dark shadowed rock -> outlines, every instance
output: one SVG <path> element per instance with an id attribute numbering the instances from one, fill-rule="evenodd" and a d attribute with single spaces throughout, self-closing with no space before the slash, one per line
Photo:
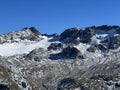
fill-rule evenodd
<path id="1" fill-rule="evenodd" d="M 120 28 L 119 28 L 117 29 L 116 30 L 117 34 L 120 34 Z"/>
<path id="2" fill-rule="evenodd" d="M 120 35 L 113 37 L 110 38 L 110 42 L 108 48 L 111 49 L 116 49 L 120 47 Z"/>
<path id="3" fill-rule="evenodd" d="M 30 53 L 25 56 L 25 60 L 32 60 L 37 61 L 41 61 L 44 57 L 45 52 L 43 48 L 38 48 L 40 49 L 35 49 L 30 52 Z"/>
<path id="4" fill-rule="evenodd" d="M 115 83 L 115 87 L 117 88 L 120 88 L 120 83 Z"/>
<path id="5" fill-rule="evenodd" d="M 38 35 L 36 36 L 40 35 L 40 32 L 34 27 L 30 27 L 29 29 L 36 35 Z"/>
<path id="6" fill-rule="evenodd" d="M 58 37 L 60 35 L 56 33 L 52 34 L 42 34 L 42 36 L 53 37 Z"/>
<path id="7" fill-rule="evenodd" d="M 11 90 L 9 86 L 2 84 L 0 84 L 0 90 Z"/>
<path id="8" fill-rule="evenodd" d="M 101 42 L 101 43 L 109 49 L 116 49 L 120 47 L 120 35 L 116 35 L 118 36 L 114 36 L 107 39 Z"/>
<path id="9" fill-rule="evenodd" d="M 59 50 L 63 48 L 63 44 L 61 43 L 54 43 L 50 44 L 50 46 L 48 48 L 48 50 Z"/>
<path id="10" fill-rule="evenodd" d="M 94 34 L 94 29 L 90 28 L 87 28 L 81 32 L 79 30 L 79 35 L 78 35 L 80 39 L 80 42 L 85 43 L 89 43 L 91 40 L 91 38 Z"/>
<path id="11" fill-rule="evenodd" d="M 61 40 L 65 42 L 66 43 L 68 43 L 79 44 L 80 42 L 85 43 L 89 43 L 91 40 L 91 38 L 94 34 L 94 29 L 92 28 L 85 28 L 85 30 L 78 28 L 73 28 L 65 30 L 63 33 L 61 33 L 60 37 L 61 35 Z"/>
<path id="12" fill-rule="evenodd" d="M 102 51 L 108 50 L 107 49 L 107 47 L 101 44 L 97 44 L 99 45 L 96 45 L 96 48 Z"/>
<path id="13" fill-rule="evenodd" d="M 99 80 L 103 80 L 108 82 L 109 81 L 114 79 L 114 77 L 109 75 L 94 75 L 89 79 Z"/>
<path id="14" fill-rule="evenodd" d="M 61 35 L 61 40 L 63 40 L 71 37 L 75 35 L 74 34 L 78 32 L 79 29 L 80 31 L 80 28 L 69 28 L 71 29 L 67 29 L 62 33 L 61 33 L 60 37 Z"/>
<path id="15" fill-rule="evenodd" d="M 71 78 L 66 78 L 62 80 L 61 80 L 58 85 L 57 88 L 57 90 L 74 90 L 74 89 L 79 87 L 80 85 L 79 84 L 75 79 Z"/>
<path id="16" fill-rule="evenodd" d="M 96 45 L 92 45 L 88 48 L 87 49 L 88 52 L 96 52 L 94 51 L 99 50 L 104 51 L 109 49 L 104 45 L 102 44 L 98 44 Z"/>
<path id="17" fill-rule="evenodd" d="M 61 53 L 56 54 L 52 54 L 50 55 L 50 59 L 56 60 L 57 59 L 73 59 L 77 58 L 84 59 L 84 55 L 82 55 L 82 54 L 78 49 L 74 47 L 69 46 L 65 48 L 64 48 Z"/>
<path id="18" fill-rule="evenodd" d="M 108 30 L 120 28 L 119 26 L 111 26 L 107 25 L 104 25 L 96 27 L 97 30 Z"/>
<path id="19" fill-rule="evenodd" d="M 74 47 L 69 46 L 65 48 L 64 48 L 61 54 L 63 57 L 67 58 L 71 57 L 72 58 L 80 57 L 81 53 L 78 49 Z M 81 58 L 83 58 L 82 55 Z"/>
<path id="20" fill-rule="evenodd" d="M 88 49 L 87 47 L 87 51 L 90 52 L 95 52 L 97 48 L 96 49 L 95 45 L 91 45 Z"/>
<path id="21" fill-rule="evenodd" d="M 22 82 L 22 87 L 24 88 L 28 87 L 27 86 L 25 82 Z"/>

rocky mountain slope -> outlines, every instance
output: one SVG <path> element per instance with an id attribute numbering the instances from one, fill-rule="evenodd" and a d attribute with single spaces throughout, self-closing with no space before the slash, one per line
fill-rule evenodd
<path id="1" fill-rule="evenodd" d="M 34 27 L 29 28 L 25 28 L 20 31 L 13 32 L 6 34 L 0 35 L 0 90 L 120 90 L 120 26 L 113 26 L 103 25 L 101 26 L 94 26 L 83 28 L 71 28 L 66 30 L 59 35 L 55 34 L 51 35 L 43 34 L 39 33 Z"/>

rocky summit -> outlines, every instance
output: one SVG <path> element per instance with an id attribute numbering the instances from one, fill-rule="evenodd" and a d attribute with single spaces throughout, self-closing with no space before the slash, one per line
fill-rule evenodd
<path id="1" fill-rule="evenodd" d="M 47 35 L 49 34 L 42 34 L 34 27 L 28 27 L 18 31 L 12 32 L 6 34 L 0 35 L 0 90 L 120 90 L 120 26 L 113 26 L 103 25 L 101 26 L 93 26 L 82 28 L 80 28 L 76 27 L 67 29 L 59 35 L 57 34 Z"/>

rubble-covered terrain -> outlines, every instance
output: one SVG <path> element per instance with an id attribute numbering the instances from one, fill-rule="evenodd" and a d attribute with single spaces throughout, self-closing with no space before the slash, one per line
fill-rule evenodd
<path id="1" fill-rule="evenodd" d="M 59 35 L 57 34 L 50 35 L 46 34 L 42 34 L 36 30 L 37 29 L 33 27 L 27 28 L 25 28 L 19 31 L 13 32 L 6 34 L 0 35 L 0 90 L 120 90 L 120 26 L 113 26 L 103 25 L 101 26 L 94 26 L 83 28 L 73 28 L 67 29 Z"/>

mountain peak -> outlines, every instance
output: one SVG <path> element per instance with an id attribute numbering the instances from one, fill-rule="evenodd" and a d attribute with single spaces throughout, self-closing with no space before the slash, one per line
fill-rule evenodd
<path id="1" fill-rule="evenodd" d="M 27 28 L 23 28 L 22 31 L 24 31 L 28 30 L 35 34 L 36 35 L 40 35 L 40 32 L 34 27 L 29 27 L 31 28 L 25 27 Z"/>
<path id="2" fill-rule="evenodd" d="M 0 35 L 0 43 L 14 42 L 18 41 L 25 40 L 35 41 L 40 39 L 41 33 L 40 35 L 39 31 L 36 31 L 38 30 L 33 27 L 29 27 L 31 28 L 25 28 L 19 31 L 12 32 L 7 34 Z"/>

